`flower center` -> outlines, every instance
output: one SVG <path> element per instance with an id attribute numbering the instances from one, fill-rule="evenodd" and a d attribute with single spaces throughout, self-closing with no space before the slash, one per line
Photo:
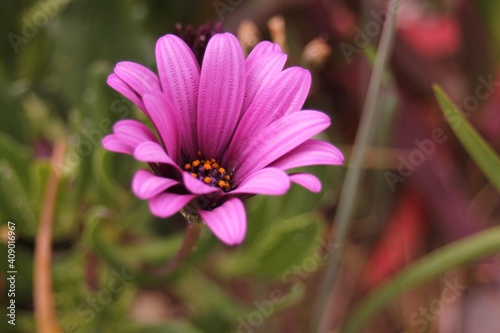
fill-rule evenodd
<path id="1" fill-rule="evenodd" d="M 200 26 L 197 31 L 193 26 L 189 25 L 184 28 L 180 23 L 176 24 L 175 30 L 175 34 L 183 40 L 190 47 L 194 54 L 200 65 L 201 66 L 204 54 L 209 41 L 215 34 L 222 32 L 222 23 L 218 22 L 213 25 L 209 22 L 208 22 Z"/>
<path id="2" fill-rule="evenodd" d="M 201 159 L 201 152 L 198 152 L 198 158 L 184 165 L 184 170 L 190 172 L 193 178 L 196 178 L 211 186 L 218 187 L 227 192 L 231 189 L 232 185 L 232 179 L 231 175 L 225 168 L 220 166 L 216 159 Z"/>

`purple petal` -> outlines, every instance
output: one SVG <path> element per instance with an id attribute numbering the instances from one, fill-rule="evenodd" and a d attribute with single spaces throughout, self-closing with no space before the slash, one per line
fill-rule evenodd
<path id="1" fill-rule="evenodd" d="M 168 156 L 164 150 L 158 143 L 150 142 L 144 142 L 135 149 L 133 154 L 135 158 L 139 161 L 151 163 L 163 163 L 171 165 L 175 167 L 180 170 L 177 164 Z"/>
<path id="2" fill-rule="evenodd" d="M 232 198 L 224 203 L 222 206 L 216 208 L 211 211 L 200 210 L 199 212 L 203 220 L 204 220 L 208 227 L 221 241 L 230 246 L 240 244 L 244 239 L 246 232 L 246 225 L 247 225 L 245 208 L 240 199 Z"/>
<path id="3" fill-rule="evenodd" d="M 253 173 L 244 179 L 238 187 L 230 192 L 231 194 L 238 193 L 258 194 L 269 195 L 283 195 L 288 191 L 290 184 L 289 176 L 283 171 L 276 168 L 264 168 Z"/>
<path id="4" fill-rule="evenodd" d="M 183 146 L 189 156 L 195 156 L 198 150 L 197 145 L 196 116 L 200 70 L 197 60 L 188 46 L 179 37 L 172 35 L 166 35 L 158 40 L 156 47 L 156 56 L 159 74 L 163 91 L 168 94 L 179 112 Z"/>
<path id="5" fill-rule="evenodd" d="M 158 142 L 157 138 L 147 126 L 137 121 L 128 119 L 126 120 L 122 120 L 116 123 L 113 127 L 113 131 L 115 136 L 123 143 L 131 147 L 131 153 L 140 144 L 147 141 Z"/>
<path id="6" fill-rule="evenodd" d="M 232 136 L 241 111 L 245 87 L 245 64 L 242 50 L 237 40 L 233 35 L 226 33 L 216 35 L 210 39 L 204 56 L 200 79 L 198 112 L 197 116 L 198 134 L 198 141 L 201 152 L 208 158 L 217 158 Z"/>
<path id="7" fill-rule="evenodd" d="M 103 138 L 102 143 L 103 147 L 107 150 L 114 152 L 128 154 L 133 154 L 133 150 L 129 145 L 125 144 L 120 140 L 114 134 L 110 134 Z"/>
<path id="8" fill-rule="evenodd" d="M 149 114 L 144 105 L 140 96 L 127 84 L 114 73 L 108 76 L 107 81 L 108 85 L 114 89 L 140 108 L 146 115 L 150 115 Z"/>
<path id="9" fill-rule="evenodd" d="M 108 150 L 121 153 L 132 154 L 137 146 L 144 142 L 158 142 L 155 136 L 147 126 L 134 120 L 123 120 L 116 123 L 113 128 L 114 133 L 105 137 L 102 142 L 103 146 Z"/>
<path id="10" fill-rule="evenodd" d="M 259 43 L 252 49 L 246 60 L 246 64 L 247 68 L 252 67 L 254 62 L 256 61 L 263 55 L 274 52 L 280 52 L 282 53 L 281 47 L 277 44 L 273 43 L 269 41 L 263 41 Z"/>
<path id="11" fill-rule="evenodd" d="M 273 163 L 272 166 L 284 170 L 300 167 L 314 165 L 341 165 L 344 160 L 343 154 L 334 146 L 326 142 L 318 140 L 310 139 L 289 152 Z"/>
<path id="12" fill-rule="evenodd" d="M 322 187 L 322 185 L 319 179 L 315 176 L 311 174 L 305 173 L 295 173 L 297 174 L 293 174 L 289 175 L 290 181 L 291 181 L 300 185 L 312 192 L 317 193 L 321 191 Z"/>
<path id="13" fill-rule="evenodd" d="M 328 116 L 318 111 L 301 111 L 288 114 L 271 124 L 254 137 L 248 138 L 236 156 L 233 155 L 234 159 L 230 159 L 228 164 L 236 168 L 236 170 L 233 176 L 236 180 L 242 178 L 254 171 L 263 168 L 326 128 L 330 125 L 330 120 Z"/>
<path id="14" fill-rule="evenodd" d="M 180 210 L 187 204 L 196 196 L 192 195 L 182 195 L 170 193 L 162 193 L 150 199 L 149 204 L 150 209 L 153 214 L 154 215 L 161 218 L 166 218 L 172 216 Z"/>
<path id="15" fill-rule="evenodd" d="M 169 155 L 174 161 L 178 161 L 180 154 L 181 145 L 180 136 L 180 126 L 176 108 L 175 107 L 169 97 L 162 93 L 148 93 L 143 96 L 144 103 L 150 114 L 150 117 Z"/>
<path id="16" fill-rule="evenodd" d="M 222 190 L 221 189 L 216 187 L 210 186 L 204 183 L 197 178 L 192 177 L 192 175 L 188 172 L 183 172 L 182 174 L 185 187 L 192 193 L 197 194 L 205 194 L 217 192 L 222 192 Z"/>
<path id="17" fill-rule="evenodd" d="M 281 72 L 286 62 L 287 58 L 286 54 L 280 51 L 270 51 L 272 52 L 265 53 L 256 58 L 254 61 L 246 61 L 246 83 L 245 96 L 242 109 L 242 116 L 246 111 L 254 99 L 261 91 L 265 91 L 269 85 Z"/>
<path id="18" fill-rule="evenodd" d="M 114 73 L 128 85 L 140 96 L 148 92 L 157 91 L 161 91 L 160 83 L 158 78 L 152 71 L 145 67 L 139 64 L 125 61 L 117 64 L 114 69 Z"/>
<path id="19" fill-rule="evenodd" d="M 136 196 L 143 200 L 152 198 L 157 195 L 161 193 L 167 189 L 179 183 L 179 182 L 172 179 L 157 176 L 148 171 L 144 170 L 140 170 L 135 173 L 132 183 L 132 190 Z"/>
<path id="20" fill-rule="evenodd" d="M 289 113 L 300 110 L 308 94 L 311 82 L 311 77 L 308 71 L 298 67 L 293 67 L 284 71 L 274 78 L 268 87 L 257 95 L 240 122 L 232 140 L 229 154 L 234 150 L 239 150 L 241 145 L 247 138 L 254 137 L 271 123 Z"/>

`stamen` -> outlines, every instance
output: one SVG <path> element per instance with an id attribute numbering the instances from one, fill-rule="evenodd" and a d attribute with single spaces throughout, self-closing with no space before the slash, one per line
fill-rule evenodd
<path id="1" fill-rule="evenodd" d="M 227 170 L 223 167 L 221 167 L 215 158 L 204 159 L 202 153 L 198 151 L 198 158 L 194 160 L 188 162 L 184 164 L 184 169 L 189 172 L 190 172 L 192 177 L 196 178 L 205 183 L 211 186 L 218 187 L 225 191 L 230 191 L 232 184 L 231 175 L 227 173 Z"/>
<path id="2" fill-rule="evenodd" d="M 220 180 L 218 184 L 220 187 L 229 188 L 229 184 L 226 182 L 222 180 Z"/>

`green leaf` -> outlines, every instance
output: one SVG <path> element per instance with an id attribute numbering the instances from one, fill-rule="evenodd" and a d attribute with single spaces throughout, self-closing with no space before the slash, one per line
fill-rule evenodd
<path id="1" fill-rule="evenodd" d="M 22 111 L 19 94 L 26 89 L 25 81 L 20 80 L 9 84 L 0 84 L 0 109 L 3 110 L 0 114 L 0 133 L 7 133 L 20 142 L 26 143 L 30 141 L 29 136 L 31 133 L 31 129 L 26 121 L 26 117 Z M 8 66 L 10 70 L 12 66 Z"/>
<path id="2" fill-rule="evenodd" d="M 120 238 L 122 234 L 121 229 L 114 221 L 110 220 L 112 212 L 103 207 L 93 207 L 88 214 L 86 234 L 86 243 L 107 263 L 115 269 L 125 268 L 140 280 L 146 280 L 150 282 L 159 281 L 164 281 L 165 277 L 160 277 L 154 276 L 149 272 L 143 269 L 145 264 L 152 265 L 165 264 L 177 253 L 183 241 L 184 234 L 175 234 L 166 238 L 154 238 L 145 234 L 144 240 L 138 241 L 131 244 L 120 244 Z M 119 216 L 116 220 L 120 221 Z"/>
<path id="3" fill-rule="evenodd" d="M 79 200 L 75 196 L 75 191 L 70 180 L 61 173 L 58 179 L 58 188 L 55 209 L 53 232 L 54 241 L 60 238 L 68 238 L 72 236 L 77 236 L 79 232 L 78 226 L 75 222 L 78 215 Z M 47 159 L 37 159 L 32 162 L 30 166 L 30 179 L 31 185 L 30 198 L 30 202 L 37 216 L 41 213 L 46 188 L 51 170 L 51 161 Z"/>
<path id="4" fill-rule="evenodd" d="M 6 133 L 0 131 L 0 153 L 1 159 L 6 159 L 16 172 L 19 177 L 20 181 L 23 183 L 23 187 L 27 190 L 29 189 L 29 171 L 28 167 L 33 155 L 31 148 L 20 143 L 16 140 Z"/>
<path id="5" fill-rule="evenodd" d="M 470 124 L 465 117 L 447 95 L 440 86 L 434 84 L 433 88 L 442 111 L 446 119 L 462 144 L 470 156 L 479 168 L 499 192 L 500 190 L 500 158 Z"/>
<path id="6" fill-rule="evenodd" d="M 36 227 L 35 215 L 29 203 L 29 198 L 26 191 L 22 185 L 20 180 L 13 167 L 7 162 L 3 160 L 0 160 L 0 202 L 2 202 L 2 210 L 0 213 L 3 220 L 8 220 L 16 223 L 17 228 L 22 235 L 29 237 L 35 235 Z"/>
<path id="7" fill-rule="evenodd" d="M 130 195 L 118 184 L 113 176 L 114 170 L 114 161 L 117 157 L 117 154 L 111 153 L 99 147 L 96 150 L 93 155 L 92 166 L 92 173 L 94 177 L 95 183 L 100 195 L 102 202 L 111 204 L 114 207 L 122 207 L 130 201 Z"/>
<path id="8" fill-rule="evenodd" d="M 343 333 L 351 333 L 360 331 L 371 317 L 375 315 L 382 307 L 402 293 L 426 282 L 452 269 L 493 254 L 500 253 L 500 227 L 494 227 L 460 240 L 438 249 L 427 255 L 421 258 L 372 292 L 360 305 L 354 313 L 349 317 L 341 331 Z"/>
<path id="9" fill-rule="evenodd" d="M 300 265 L 305 259 L 309 257 L 320 236 L 322 222 L 320 218 L 314 214 L 309 213 L 274 223 L 261 231 L 255 242 L 246 250 L 228 257 L 224 264 L 221 268 L 225 274 L 232 275 L 245 275 L 249 274 L 268 277 L 277 278 L 282 277 L 285 272 L 291 267 L 295 265 Z M 320 264 L 316 262 L 316 267 Z"/>
<path id="10" fill-rule="evenodd" d="M 122 256 L 122 249 L 114 242 L 118 242 L 119 232 L 117 232 L 116 227 L 109 219 L 111 212 L 103 207 L 94 207 L 89 211 L 86 223 L 86 233 L 85 235 L 86 241 L 99 255 L 99 256 L 111 266 L 115 268 L 125 267 L 129 271 L 136 271 L 140 266 L 140 261 L 138 257 L 126 257 Z"/>
<path id="11" fill-rule="evenodd" d="M 43 197 L 51 169 L 50 160 L 45 160 L 39 159 L 35 160 L 29 165 L 30 171 L 29 181 L 31 182 L 31 188 L 30 193 L 33 206 L 39 208 L 41 207 L 43 201 Z"/>
<path id="12" fill-rule="evenodd" d="M 187 267 L 182 277 L 174 282 L 176 293 L 186 300 L 186 304 L 188 304 L 195 309 L 197 313 L 203 313 L 210 312 L 214 310 L 223 318 L 229 319 L 233 319 L 240 315 L 245 314 L 245 309 L 228 293 L 196 269 Z"/>
<path id="13" fill-rule="evenodd" d="M 56 76 L 72 99 L 77 100 L 81 95 L 86 85 L 85 80 L 75 80 L 74 77 L 85 78 L 88 70 L 87 66 L 95 59 L 106 59 L 113 63 L 125 59 L 131 59 L 144 64 L 145 50 L 149 52 L 154 44 L 147 35 L 142 34 L 141 22 L 133 17 L 133 9 L 118 0 L 113 0 L 104 2 L 97 0 L 88 0 L 84 3 L 75 1 L 61 9 L 61 14 L 56 18 L 60 27 L 53 35 L 55 41 L 53 49 L 55 69 L 52 74 Z M 57 65 L 64 61 L 68 63 L 66 67 Z M 67 75 L 68 72 L 72 73 L 71 77 Z M 80 29 L 83 25 L 86 29 Z M 108 24 L 112 21 L 113 25 Z"/>
<path id="14" fill-rule="evenodd" d="M 310 212 L 315 208 L 323 197 L 323 193 L 312 193 L 298 185 L 294 184 L 285 196 L 276 196 L 272 197 L 260 196 L 256 196 L 247 201 L 248 227 L 243 247 L 253 246 L 253 244 L 260 236 L 261 232 L 276 220 L 282 220 Z M 303 170 L 293 170 L 300 172 L 309 172 L 318 176 L 321 180 L 326 185 L 325 176 L 327 168 L 323 166 L 318 167 L 309 167 Z"/>
<path id="15" fill-rule="evenodd" d="M 165 239 L 152 239 L 121 248 L 121 255 L 128 258 L 132 257 L 139 258 L 150 264 L 164 264 L 170 260 L 178 251 L 182 244 L 184 236 L 183 234 L 176 234 Z"/>

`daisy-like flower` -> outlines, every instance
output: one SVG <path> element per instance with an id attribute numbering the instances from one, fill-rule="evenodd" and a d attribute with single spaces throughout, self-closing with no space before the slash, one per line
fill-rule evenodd
<path id="1" fill-rule="evenodd" d="M 183 209 L 200 216 L 211 231 L 224 243 L 232 246 L 242 242 L 246 232 L 246 213 L 242 200 L 256 194 L 271 195 L 284 195 L 293 181 L 313 192 L 321 191 L 321 183 L 314 175 L 306 173 L 286 173 L 289 169 L 318 164 L 337 165 L 344 161 L 341 152 L 331 144 L 311 138 L 330 125 L 330 118 L 322 112 L 301 109 L 309 91 L 311 80 L 310 73 L 303 68 L 293 67 L 283 70 L 287 58 L 278 45 L 265 41 L 258 44 L 246 59 L 236 38 L 228 33 L 219 33 L 211 37 L 206 47 L 201 66 L 189 46 L 176 35 L 167 35 L 159 39 L 156 46 L 157 75 L 144 66 L 131 62 L 119 62 L 108 79 L 108 84 L 136 104 L 150 119 L 156 131 L 156 136 L 146 125 L 134 120 L 123 120 L 116 123 L 111 134 L 102 139 L 106 150 L 133 155 L 135 159 L 148 163 L 151 169 L 137 171 L 132 182 L 132 189 L 136 196 L 149 202 L 150 210 L 155 216 L 166 218 Z"/>

